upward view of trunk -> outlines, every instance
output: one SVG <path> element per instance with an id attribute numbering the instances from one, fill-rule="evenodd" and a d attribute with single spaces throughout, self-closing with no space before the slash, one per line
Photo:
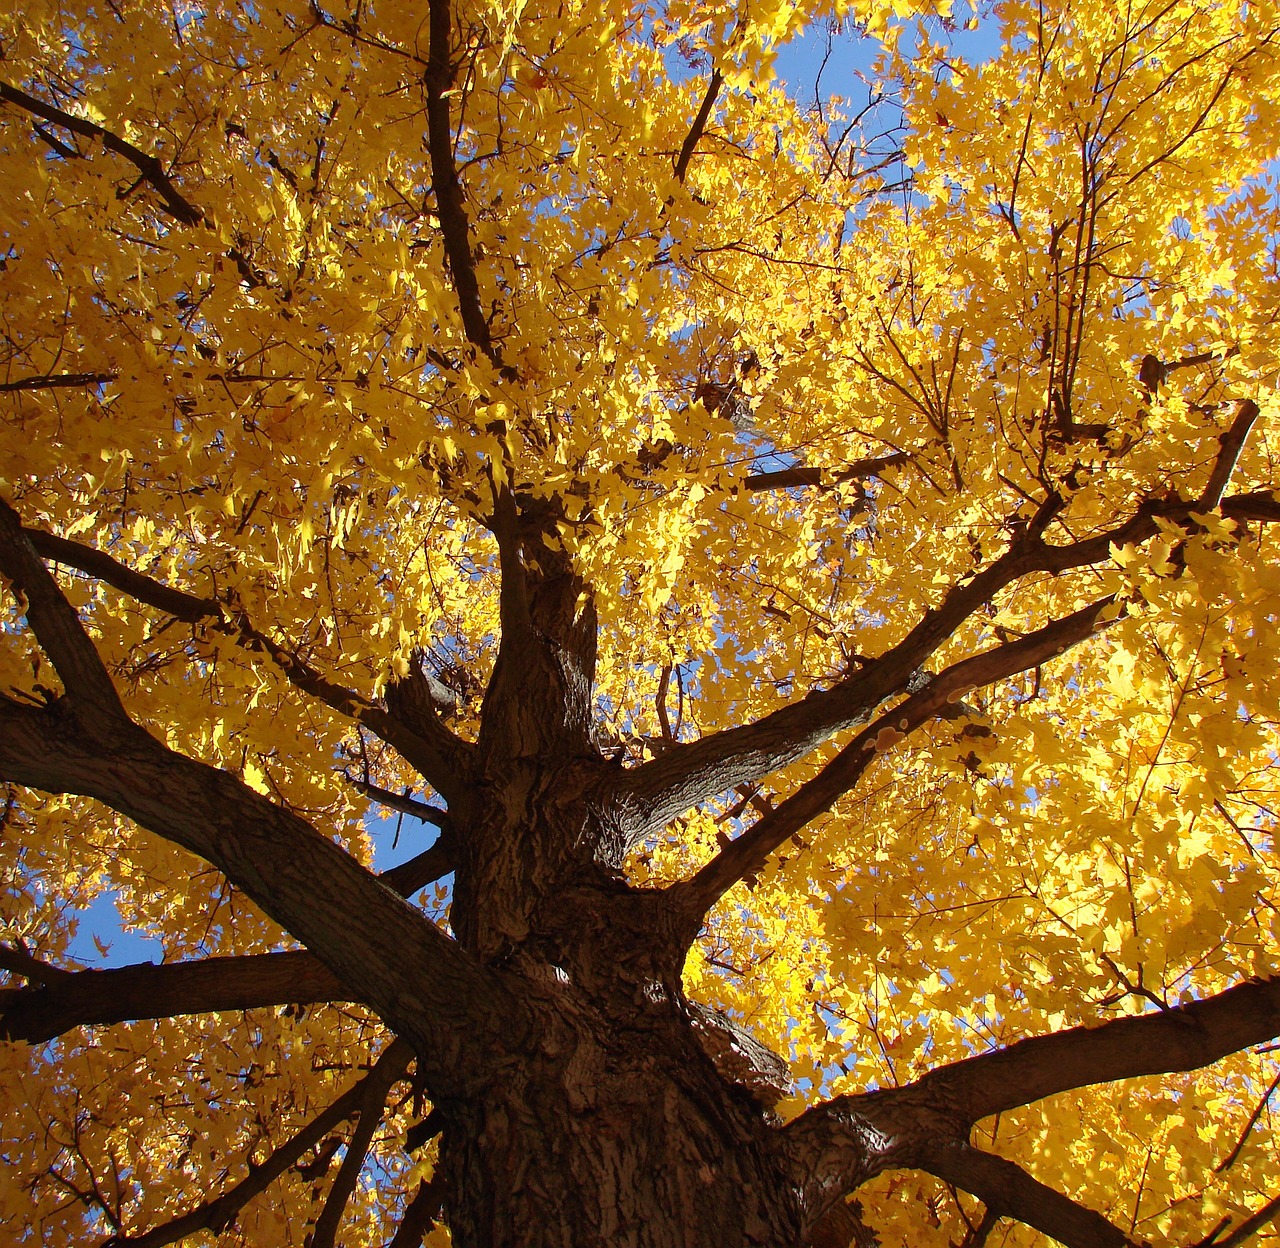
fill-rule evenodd
<path id="1" fill-rule="evenodd" d="M 535 534 L 504 552 L 509 565 L 539 569 L 510 579 L 503 605 L 504 646 L 484 703 L 485 724 L 471 761 L 474 793 L 455 829 L 460 847 L 451 922 L 461 942 L 497 971 L 521 1005 L 526 1024 L 499 1053 L 476 1053 L 487 1082 L 477 1095 L 440 1104 L 441 1154 L 451 1232 L 458 1245 L 653 1245 L 799 1243 L 802 1209 L 774 1126 L 753 1094 L 720 1075 L 698 1038 L 680 983 L 690 932 L 681 930 L 680 915 L 662 896 L 629 887 L 621 872 L 630 826 L 618 769 L 603 760 L 590 735 L 596 624 L 589 591 Z"/>
<path id="2" fill-rule="evenodd" d="M 685 999 L 681 970 L 710 905 L 855 781 L 882 737 L 944 712 L 957 691 L 1041 661 L 1097 628 L 1097 605 L 920 681 L 914 675 L 954 617 L 982 602 L 993 581 L 1072 559 L 1071 548 L 1045 546 L 1034 529 L 898 646 L 833 689 L 743 728 L 668 749 L 627 770 L 604 757 L 590 730 L 596 630 L 590 591 L 508 495 L 496 520 L 503 562 L 502 640 L 477 739 L 464 742 L 442 724 L 425 674 L 411 670 L 377 707 L 295 665 L 290 676 L 400 748 L 450 801 L 439 846 L 378 880 L 299 818 L 227 774 L 172 751 L 130 719 L 90 640 L 40 557 L 44 547 L 154 601 L 196 612 L 200 600 L 173 601 L 97 552 L 26 529 L 0 502 L 0 570 L 23 593 L 27 618 L 67 689 L 43 705 L 0 702 L 0 769 L 25 785 L 92 796 L 214 863 L 311 952 L 74 974 L 9 959 L 33 984 L 0 998 L 8 1035 L 38 1041 L 80 1023 L 297 1001 L 363 1000 L 407 1043 L 434 1109 L 422 1128 L 440 1139 L 438 1174 L 408 1229 L 441 1207 L 458 1248 L 749 1245 L 826 1248 L 870 1241 L 845 1197 L 885 1169 L 918 1168 L 984 1200 L 991 1218 L 1014 1217 L 1078 1248 L 1119 1248 L 1134 1241 L 1109 1221 L 968 1141 L 976 1121 L 1083 1084 L 1193 1068 L 1280 1034 L 1280 980 L 1254 981 L 1179 1008 L 1034 1039 L 932 1072 L 912 1085 L 823 1101 L 784 1126 L 770 1108 L 786 1088 L 785 1063 L 729 1021 Z M 866 725 L 824 768 L 683 882 L 640 888 L 625 879 L 625 855 L 674 811 L 794 757 L 805 742 L 859 722 Z M 275 1170 L 269 1166 L 203 1207 L 140 1235 L 111 1238 L 154 1248 L 196 1228 L 221 1228 Z M 452 868 L 451 938 L 397 896 Z M 377 1115 L 353 1090 L 347 1112 Z M 333 1236 L 340 1202 L 316 1226 Z M 888 714 L 877 709 L 895 691 L 902 698 Z M 306 1147 L 305 1131 L 281 1162 Z"/>
<path id="3" fill-rule="evenodd" d="M 1136 1248 L 1171 1225 L 1170 1248 L 1238 1248 L 1280 1216 L 1269 1163 L 1280 1035 L 1276 554 L 1279 21 L 1265 4 L 972 3 L 712 4 L 504 0 L 288 0 L 255 6 L 64 0 L 0 15 L 0 1034 L 3 1118 L 0 1222 L 61 1248 L 82 1233 L 102 1248 L 205 1242 L 272 1248 L 525 1248 L 873 1248 L 873 1226 L 924 1248 L 986 1248 L 1045 1237 L 1073 1248 Z M 114 895 L 125 920 L 164 938 L 165 961 L 89 970 L 76 954 L 76 905 Z M 409 861 L 375 872 L 387 810 L 439 831 Z M 811 105 L 774 74 L 779 48 L 818 33 Z M 856 30 L 866 108 L 828 94 L 838 41 Z M 960 54 L 980 20 L 1002 46 L 989 60 Z M 1110 1100 L 1099 1085 L 1167 1076 Z"/>

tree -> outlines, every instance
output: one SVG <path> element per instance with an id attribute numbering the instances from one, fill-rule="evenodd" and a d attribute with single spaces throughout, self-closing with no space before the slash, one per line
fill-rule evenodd
<path id="1" fill-rule="evenodd" d="M 1240 1245 L 1280 1213 L 1272 1118 L 1280 1031 L 1276 479 L 1280 300 L 1280 17 L 1264 3 L 1003 4 L 995 15 L 863 0 L 848 8 L 430 0 L 420 11 L 315 0 L 256 6 L 34 3 L 4 16 L 0 120 L 4 246 L 0 569 L 5 581 L 0 766 L 4 783 L 4 1227 L 40 1242 L 464 1245 L 919 1244 Z M 790 94 L 770 72 L 778 46 L 824 26 L 880 50 L 860 82 Z M 97 896 L 164 941 L 165 962 L 93 970 L 72 955 L 76 910 Z M 375 875 L 369 818 L 381 812 L 420 852 Z M 974 28 L 994 49 L 979 58 L 954 45 Z"/>

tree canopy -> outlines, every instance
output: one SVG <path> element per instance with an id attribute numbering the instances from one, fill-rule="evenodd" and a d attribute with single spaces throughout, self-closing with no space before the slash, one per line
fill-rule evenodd
<path id="1" fill-rule="evenodd" d="M 33 0 L 0 16 L 0 659 L 2 1228 L 13 1242 L 287 1244 L 868 1244 L 1235 1245 L 1275 1231 L 1280 1018 L 1279 687 L 1280 14 L 1249 0 L 1009 0 L 973 11 L 943 1 L 617 0 L 285 0 L 267 5 Z M 77 912 L 103 898 L 164 945 L 163 965 L 94 967 L 76 955 Z M 394 868 L 372 856 L 378 818 L 413 852 Z M 796 40 L 815 50 L 806 82 L 774 73 Z"/>

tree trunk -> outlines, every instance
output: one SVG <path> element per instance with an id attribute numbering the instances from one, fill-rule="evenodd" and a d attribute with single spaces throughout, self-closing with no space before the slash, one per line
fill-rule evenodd
<path id="1" fill-rule="evenodd" d="M 794 1186 L 787 1181 L 774 1129 L 751 1095 L 722 1080 L 672 1001 L 651 1003 L 630 1033 L 602 1025 L 565 984 L 548 992 L 538 1016 L 546 1022 L 531 1052 L 499 1073 L 483 1101 L 445 1107 L 441 1159 L 449 1193 L 447 1216 L 454 1244 L 462 1248 L 510 1248 L 514 1245 L 565 1248 L 689 1248 L 693 1245 L 798 1245 L 800 1217 Z"/>
<path id="2" fill-rule="evenodd" d="M 490 1076 L 482 1096 L 437 1105 L 443 1125 L 441 1152 L 448 1225 L 458 1248 L 633 1246 L 637 1248 L 797 1244 L 800 1226 L 799 1202 L 770 1112 L 745 1088 L 725 1078 L 706 1051 L 681 988 L 681 971 L 691 935 L 661 892 L 628 887 L 622 876 L 626 813 L 619 805 L 621 770 L 603 760 L 590 735 L 596 623 L 591 598 L 564 556 L 512 519 L 504 549 L 503 643 L 484 701 L 473 802 L 459 828 L 459 853 L 450 923 L 459 941 L 502 977 L 534 1023 L 498 1057 L 477 1054 Z"/>

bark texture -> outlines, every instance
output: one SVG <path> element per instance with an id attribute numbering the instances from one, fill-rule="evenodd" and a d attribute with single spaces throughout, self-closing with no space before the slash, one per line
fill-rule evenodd
<path id="1" fill-rule="evenodd" d="M 415 1135 L 441 1134 L 439 1175 L 412 1205 L 412 1227 L 425 1227 L 441 1206 L 459 1248 L 842 1244 L 871 1242 L 848 1195 L 885 1169 L 920 1168 L 984 1201 L 984 1225 L 1013 1216 L 1070 1246 L 1109 1248 L 1130 1242 L 1120 1229 L 1013 1164 L 968 1143 L 977 1120 L 1083 1084 L 1193 1068 L 1280 1034 L 1280 981 L 1258 981 L 1177 1009 L 1033 1039 L 938 1070 L 906 1087 L 829 1100 L 782 1127 L 771 1108 L 786 1086 L 786 1065 L 731 1021 L 684 999 L 680 971 L 706 909 L 858 779 L 868 756 L 866 745 L 889 719 L 904 731 L 946 712 L 954 693 L 1038 663 L 1096 631 L 1105 600 L 923 680 L 915 669 L 964 615 L 1021 572 L 1075 566 L 1096 542 L 1049 548 L 1038 532 L 1053 507 L 975 581 L 960 586 L 898 646 L 830 691 L 626 771 L 601 755 L 591 725 L 597 623 L 590 591 L 547 537 L 556 518 L 545 504 L 498 490 L 492 520 L 502 560 L 501 645 L 475 741 L 459 740 L 443 721 L 450 702 L 421 672 L 402 677 L 379 705 L 332 684 L 243 621 L 228 626 L 219 605 L 158 585 L 88 548 L 25 529 L 0 502 L 0 565 L 65 688 L 40 704 L 0 696 L 0 775 L 19 784 L 94 797 L 215 865 L 309 950 L 75 974 L 46 965 L 22 950 L 4 950 L 0 965 L 28 983 L 0 992 L 0 1026 L 9 1038 L 41 1042 L 73 1027 L 202 1011 L 333 1000 L 364 1001 L 401 1037 L 391 1062 L 322 1120 L 360 1116 L 316 1234 L 334 1241 L 380 1106 L 409 1052 L 434 1109 Z M 307 823 L 224 772 L 170 750 L 134 720 L 42 557 L 78 567 L 157 610 L 226 627 L 295 686 L 399 746 L 449 808 L 422 807 L 442 831 L 436 847 L 378 879 Z M 622 870 L 627 848 L 657 820 L 735 781 L 774 768 L 843 725 L 872 720 L 825 768 L 687 880 L 661 890 L 630 886 Z M 168 1244 L 192 1227 L 218 1227 L 267 1183 L 270 1166 L 184 1216 L 114 1241 Z M 455 872 L 451 939 L 402 898 L 448 869 Z M 318 1119 L 279 1152 L 281 1172 L 316 1134 Z M 1154 508 L 1116 530 L 1128 538 L 1156 528 Z M 1263 504 L 1245 499 L 1234 511 L 1255 518 Z"/>

